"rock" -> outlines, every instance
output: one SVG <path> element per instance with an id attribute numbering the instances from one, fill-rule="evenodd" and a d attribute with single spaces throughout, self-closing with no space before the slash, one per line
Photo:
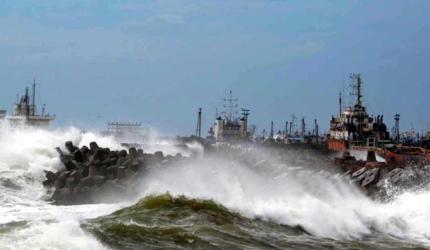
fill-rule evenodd
<path id="1" fill-rule="evenodd" d="M 83 178 L 81 173 L 78 171 L 76 170 L 71 173 L 70 174 L 70 175 L 73 179 L 75 183 L 79 183 L 82 178 Z"/>
<path id="2" fill-rule="evenodd" d="M 403 171 L 401 168 L 395 168 L 386 174 L 382 176 L 382 173 L 381 176 L 380 180 L 376 185 L 378 188 L 383 187 L 387 182 L 394 183 L 392 182 L 393 180 L 395 181 L 399 179 L 398 176 L 401 176 Z"/>
<path id="3" fill-rule="evenodd" d="M 46 171 L 46 180 L 43 184 L 47 187 L 55 186 L 54 192 L 51 198 L 57 204 L 82 204 L 96 202 L 102 202 L 105 198 L 108 200 L 128 194 L 132 193 L 134 188 L 139 183 L 146 167 L 157 166 L 161 166 L 165 167 L 182 159 L 182 155 L 178 154 L 174 157 L 170 155 L 165 157 L 161 151 L 156 152 L 153 154 L 144 153 L 143 149 L 138 149 L 131 147 L 128 152 L 126 150 L 116 151 L 101 147 L 95 142 L 91 142 L 89 147 L 84 146 L 79 149 L 72 144 L 71 140 L 65 143 L 66 148 L 69 153 L 63 153 L 59 147 L 57 150 L 64 168 L 56 173 Z"/>
<path id="4" fill-rule="evenodd" d="M 362 168 L 357 171 L 353 173 L 351 177 L 354 178 L 355 178 L 363 174 L 366 170 L 366 168 L 364 167 Z"/>
<path id="5" fill-rule="evenodd" d="M 69 188 L 69 191 L 72 195 L 74 189 L 77 185 L 77 181 L 76 183 L 75 178 L 71 177 L 67 177 L 69 178 L 66 178 L 66 183 L 65 188 Z"/>
<path id="6" fill-rule="evenodd" d="M 57 174 L 57 178 L 55 182 L 55 185 L 54 185 L 56 189 L 61 189 L 65 187 L 66 183 L 66 178 L 67 178 L 69 173 L 68 171 L 64 171 L 59 174 Z"/>
<path id="7" fill-rule="evenodd" d="M 119 157 L 123 157 L 124 158 L 128 156 L 126 155 L 128 155 L 126 150 L 122 150 L 120 151 L 119 152 Z"/>
<path id="8" fill-rule="evenodd" d="M 71 141 L 67 141 L 65 144 L 65 148 L 67 149 L 70 154 L 73 154 L 77 149 L 78 151 L 78 148 L 74 146 L 72 142 Z"/>
<path id="9" fill-rule="evenodd" d="M 82 179 L 79 185 L 81 187 L 89 187 L 102 185 L 105 182 L 106 178 L 102 176 L 90 176 Z"/>
<path id="10" fill-rule="evenodd" d="M 132 160 L 133 159 L 137 157 L 137 152 L 136 148 L 132 147 L 130 148 L 129 149 L 129 156 Z"/>
<path id="11" fill-rule="evenodd" d="M 158 151 L 154 153 L 154 157 L 159 161 L 162 161 L 160 160 L 164 157 L 163 153 L 164 152 Z"/>
<path id="12" fill-rule="evenodd" d="M 117 169 L 117 177 L 120 181 L 121 180 L 125 179 L 126 175 L 125 171 L 126 169 L 126 167 L 124 166 L 119 166 Z"/>
<path id="13" fill-rule="evenodd" d="M 90 153 L 93 154 L 97 151 L 96 150 L 100 149 L 99 148 L 98 144 L 96 142 L 92 142 L 88 145 L 90 145 Z"/>
<path id="14" fill-rule="evenodd" d="M 82 163 L 86 160 L 86 158 L 84 154 L 82 153 L 80 149 L 76 149 L 73 153 L 74 158 L 77 162 Z"/>
<path id="15" fill-rule="evenodd" d="M 379 168 L 375 168 L 370 170 L 369 169 L 366 173 L 366 176 L 363 181 L 362 180 L 361 186 L 365 187 L 372 183 L 376 181 L 378 176 L 379 170 Z"/>
<path id="16" fill-rule="evenodd" d="M 51 171 L 45 171 L 45 175 L 46 177 L 48 182 L 54 184 L 56 179 L 57 179 L 57 175 Z"/>
<path id="17" fill-rule="evenodd" d="M 127 166 L 129 166 L 127 167 L 135 172 L 137 172 L 138 171 L 140 166 L 141 166 L 141 163 L 140 162 L 135 160 L 135 161 L 130 162 Z"/>
<path id="18" fill-rule="evenodd" d="M 95 165 L 90 165 L 89 168 L 88 177 L 92 177 L 97 175 L 98 173 L 98 167 Z"/>
<path id="19" fill-rule="evenodd" d="M 80 150 L 82 155 L 86 155 L 85 156 L 89 154 L 90 153 L 90 149 L 86 146 L 83 146 Z"/>
<path id="20" fill-rule="evenodd" d="M 106 169 L 105 171 L 107 179 L 112 180 L 117 178 L 118 168 L 118 166 L 114 165 L 115 166 L 111 166 L 107 168 Z"/>
<path id="21" fill-rule="evenodd" d="M 76 169 L 76 165 L 72 160 L 68 159 L 69 160 L 64 160 L 63 164 L 64 164 L 67 171 L 72 171 Z"/>
<path id="22" fill-rule="evenodd" d="M 106 159 L 100 164 L 104 165 L 109 166 L 115 165 L 118 161 L 118 158 L 114 157 Z"/>
<path id="23" fill-rule="evenodd" d="M 65 204 L 68 199 L 69 201 L 71 194 L 70 189 L 68 188 L 57 188 L 54 192 L 51 199 L 55 201 L 58 204 Z"/>

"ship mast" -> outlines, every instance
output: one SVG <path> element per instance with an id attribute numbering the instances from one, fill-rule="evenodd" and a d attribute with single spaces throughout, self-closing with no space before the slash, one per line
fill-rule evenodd
<path id="1" fill-rule="evenodd" d="M 30 109 L 30 103 L 29 98 L 30 100 L 29 93 L 29 89 L 30 88 L 26 87 L 25 90 L 24 105 L 25 103 L 26 115 L 27 123 L 29 123 Z"/>
<path id="2" fill-rule="evenodd" d="M 355 95 L 356 99 L 356 106 L 361 107 L 362 105 L 362 86 L 361 75 L 359 74 L 352 74 L 351 77 L 352 80 L 353 78 L 353 95 Z"/>
<path id="3" fill-rule="evenodd" d="M 224 110 L 225 117 L 230 121 L 233 121 L 233 115 L 237 114 L 237 110 L 236 110 L 238 106 L 237 103 L 238 99 L 233 97 L 231 89 L 229 92 L 229 98 L 225 98 L 224 101 L 225 105 L 224 103 L 225 112 Z"/>
<path id="4" fill-rule="evenodd" d="M 360 141 L 362 141 L 364 136 L 363 133 L 363 126 L 364 118 L 367 116 L 365 108 L 362 105 L 362 86 L 361 75 L 359 74 L 353 74 L 350 76 L 353 81 L 353 93 L 352 93 L 356 98 L 356 102 L 354 106 L 354 111 L 357 122 L 358 137 Z"/>
<path id="5" fill-rule="evenodd" d="M 36 104 L 36 84 L 35 79 L 33 79 L 32 94 L 32 115 L 35 116 Z"/>

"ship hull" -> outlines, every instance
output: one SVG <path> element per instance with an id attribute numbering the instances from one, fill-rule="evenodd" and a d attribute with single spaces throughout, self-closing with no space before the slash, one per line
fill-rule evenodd
<path id="1" fill-rule="evenodd" d="M 349 147 L 348 142 L 344 140 L 330 139 L 329 138 L 326 142 L 326 145 L 329 150 L 334 151 L 344 151 L 348 149 Z"/>
<path id="2" fill-rule="evenodd" d="M 428 163 L 430 162 L 430 152 L 427 150 L 423 148 L 417 147 L 394 147 L 396 148 L 389 149 L 385 149 L 382 154 L 385 160 L 389 163 L 395 163 L 399 165 L 417 164 Z"/>

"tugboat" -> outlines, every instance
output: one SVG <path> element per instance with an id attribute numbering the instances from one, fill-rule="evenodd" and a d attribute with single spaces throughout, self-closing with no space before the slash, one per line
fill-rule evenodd
<path id="1" fill-rule="evenodd" d="M 353 94 L 356 100 L 354 105 L 343 110 L 342 105 L 342 96 L 339 97 L 339 115 L 336 117 L 332 117 L 330 124 L 330 132 L 326 141 L 327 149 L 335 151 L 344 151 L 356 147 L 362 147 L 371 148 L 380 147 L 390 142 L 390 136 L 382 115 L 378 115 L 375 119 L 369 116 L 365 107 L 362 102 L 362 82 L 360 74 L 352 74 L 351 78 L 353 81 Z"/>
<path id="2" fill-rule="evenodd" d="M 38 113 L 35 99 L 36 95 L 36 84 L 34 81 L 32 88 L 32 96 L 30 99 L 29 90 L 28 86 L 25 88 L 25 92 L 23 96 L 21 96 L 17 103 L 15 103 L 13 115 L 5 117 L 13 127 L 24 125 L 43 128 L 48 128 L 50 124 L 55 118 L 55 116 L 45 113 L 45 107 L 43 106 L 41 115 Z"/>

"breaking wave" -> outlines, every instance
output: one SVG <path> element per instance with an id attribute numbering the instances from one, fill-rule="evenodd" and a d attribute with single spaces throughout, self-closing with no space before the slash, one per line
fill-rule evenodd
<path id="1" fill-rule="evenodd" d="M 71 140 L 77 145 L 86 145 L 91 141 L 96 141 L 104 147 L 120 149 L 121 145 L 112 138 L 93 133 L 84 133 L 77 129 L 70 128 L 47 131 L 29 128 L 21 129 L 11 129 L 3 123 L 0 127 L 0 244 L 2 249 L 101 249 L 119 246 L 125 248 L 161 245 L 167 248 L 197 248 L 206 246 L 210 248 L 264 248 L 333 247 L 378 248 L 428 246 L 430 229 L 430 192 L 426 190 L 413 193 L 404 193 L 389 203 L 380 203 L 370 200 L 357 189 L 331 173 L 317 160 L 305 167 L 301 162 L 312 160 L 312 156 L 303 155 L 300 161 L 288 162 L 282 161 L 265 152 L 259 152 L 262 164 L 250 164 L 245 161 L 214 156 L 161 168 L 152 168 L 143 178 L 140 187 L 140 196 L 136 197 L 135 204 L 105 204 L 62 207 L 51 205 L 44 200 L 46 192 L 40 183 L 44 180 L 44 170 L 54 170 L 60 168 L 60 162 L 54 148 L 63 145 L 65 141 Z M 119 245 L 112 244 L 112 239 L 117 239 Z M 292 154 L 300 155 L 300 151 Z"/>
<path id="2" fill-rule="evenodd" d="M 429 244 L 430 220 L 430 192 L 424 191 L 417 193 L 406 193 L 399 196 L 396 200 L 385 204 L 370 200 L 358 189 L 339 178 L 319 170 L 318 165 L 311 169 L 305 169 L 299 166 L 291 166 L 283 164 L 254 168 L 239 162 L 235 162 L 218 159 L 201 159 L 200 162 L 172 167 L 168 169 L 157 169 L 149 173 L 143 180 L 142 188 L 143 196 L 168 192 L 175 196 L 184 195 L 189 197 L 213 200 L 224 206 L 249 218 L 256 218 L 294 227 L 299 226 L 311 234 L 319 237 L 343 240 L 358 240 L 374 232 L 378 232 L 401 239 L 416 240 Z"/>

